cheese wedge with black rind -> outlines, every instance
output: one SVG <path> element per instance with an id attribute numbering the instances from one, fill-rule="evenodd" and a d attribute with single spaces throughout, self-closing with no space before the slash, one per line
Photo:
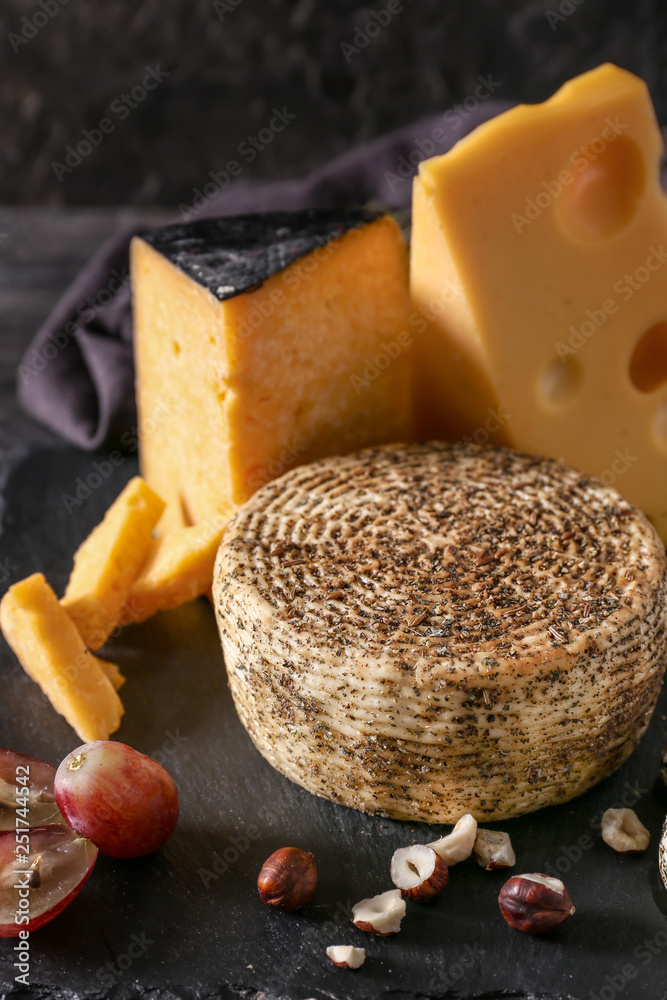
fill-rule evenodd
<path id="1" fill-rule="evenodd" d="M 296 465 L 328 454 L 407 437 L 409 426 L 409 348 L 407 250 L 399 225 L 388 215 L 363 210 L 311 211 L 214 219 L 167 227 L 133 240 L 132 269 L 141 466 L 148 483 L 169 503 L 161 530 L 227 517 L 260 486 Z"/>
<path id="2" fill-rule="evenodd" d="M 142 234 L 141 239 L 221 301 L 255 289 L 291 264 L 351 230 L 361 228 L 382 217 L 382 213 L 362 209 L 346 211 L 308 210 L 301 212 L 277 212 L 198 220 L 194 222 L 170 225 Z"/>
<path id="3" fill-rule="evenodd" d="M 264 487 L 239 510 L 222 539 L 214 576 L 215 606 L 231 690 L 241 719 L 258 749 L 279 771 L 311 791 L 345 805 L 399 819 L 452 822 L 468 811 L 479 820 L 499 820 L 574 798 L 620 766 L 636 746 L 651 717 L 663 676 L 667 643 L 666 554 L 656 532 L 638 509 L 600 481 L 557 463 L 505 449 L 438 443 L 372 449 L 303 466 Z"/>

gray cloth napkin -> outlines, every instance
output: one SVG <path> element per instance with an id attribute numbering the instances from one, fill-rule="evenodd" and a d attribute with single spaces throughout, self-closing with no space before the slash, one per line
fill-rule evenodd
<path id="1" fill-rule="evenodd" d="M 18 370 L 17 393 L 25 411 L 80 448 L 122 447 L 122 434 L 136 424 L 128 248 L 136 229 L 121 232 L 105 243 L 76 277 L 36 334 Z M 476 126 L 512 106 L 511 102 L 481 99 L 469 107 L 461 106 L 401 129 L 342 155 L 303 180 L 266 182 L 238 181 L 216 192 L 214 173 L 202 184 L 192 203 L 181 210 L 180 217 L 202 218 L 276 210 L 297 210 L 307 208 L 338 208 L 377 203 L 394 212 L 409 208 L 413 175 L 422 159 L 445 152 Z"/>

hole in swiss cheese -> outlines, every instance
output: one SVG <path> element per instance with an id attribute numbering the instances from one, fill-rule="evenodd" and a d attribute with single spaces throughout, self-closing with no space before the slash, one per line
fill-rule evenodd
<path id="1" fill-rule="evenodd" d="M 657 389 L 667 381 L 667 321 L 663 321 L 654 325 L 645 332 L 636 345 L 630 360 L 629 373 L 632 383 L 640 392 L 649 393 Z"/>
<path id="2" fill-rule="evenodd" d="M 595 242 L 609 239 L 625 228 L 633 219 L 645 189 L 645 168 L 643 154 L 635 141 L 626 136 L 620 136 L 606 141 L 599 136 L 575 160 L 576 169 L 570 172 L 570 181 L 564 186 L 557 206 L 562 224 L 574 239 L 585 242 Z"/>

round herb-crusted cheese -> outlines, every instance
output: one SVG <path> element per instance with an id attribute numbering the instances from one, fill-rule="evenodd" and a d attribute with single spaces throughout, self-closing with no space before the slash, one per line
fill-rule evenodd
<path id="1" fill-rule="evenodd" d="M 261 753 L 282 773 L 317 794 L 352 807 L 397 818 L 451 823 L 467 811 L 484 820 L 497 820 L 573 798 L 616 769 L 631 753 L 648 724 L 662 680 L 667 642 L 665 592 L 667 561 L 662 543 L 643 514 L 611 488 L 557 462 L 505 449 L 458 444 L 435 443 L 380 447 L 299 467 L 263 488 L 241 507 L 225 533 L 217 559 L 214 586 L 216 611 L 232 693 L 242 721 Z"/>

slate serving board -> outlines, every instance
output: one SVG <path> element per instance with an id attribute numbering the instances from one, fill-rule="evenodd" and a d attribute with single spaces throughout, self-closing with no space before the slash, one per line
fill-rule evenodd
<path id="1" fill-rule="evenodd" d="M 394 849 L 414 840 L 427 841 L 446 829 L 373 818 L 319 799 L 282 778 L 259 756 L 237 719 L 227 686 L 212 610 L 203 599 L 123 631 L 110 641 L 103 654 L 118 662 L 128 679 L 122 693 L 127 715 L 115 737 L 163 760 L 180 787 L 182 810 L 178 830 L 163 851 L 143 860 L 124 862 L 101 858 L 83 893 L 55 922 L 31 936 L 30 988 L 14 984 L 12 941 L 0 941 L 0 996 L 15 998 L 75 998 L 225 1000 L 408 998 L 539 998 L 543 1000 L 664 1000 L 667 996 L 667 894 L 657 872 L 657 846 L 667 798 L 659 778 L 659 760 L 667 730 L 667 696 L 664 691 L 647 735 L 634 755 L 617 774 L 574 802 L 501 824 L 511 835 L 518 858 L 517 871 L 560 871 L 578 911 L 553 935 L 537 939 L 511 930 L 502 920 L 495 900 L 507 873 L 485 873 L 471 860 L 452 869 L 448 888 L 432 904 L 410 904 L 400 935 L 381 939 L 357 931 L 348 921 L 352 903 L 391 887 L 387 869 Z M 106 458 L 63 448 L 20 452 L 6 468 L 0 490 L 0 587 L 41 569 L 59 593 L 65 585 L 73 552 L 137 467 L 133 457 L 105 467 Z M 4 642 L 0 649 L 0 743 L 56 763 L 80 741 L 21 670 Z M 261 864 L 274 849 L 289 844 L 313 850 L 321 877 L 314 903 L 296 915 L 273 912 L 259 901 L 254 882 Z M 638 857 L 618 857 L 600 841 L 598 819 L 605 807 L 622 803 L 633 806 L 653 835 L 649 851 Z M 337 970 L 324 955 L 327 944 L 351 943 L 368 948 L 367 964 L 359 971 Z"/>

